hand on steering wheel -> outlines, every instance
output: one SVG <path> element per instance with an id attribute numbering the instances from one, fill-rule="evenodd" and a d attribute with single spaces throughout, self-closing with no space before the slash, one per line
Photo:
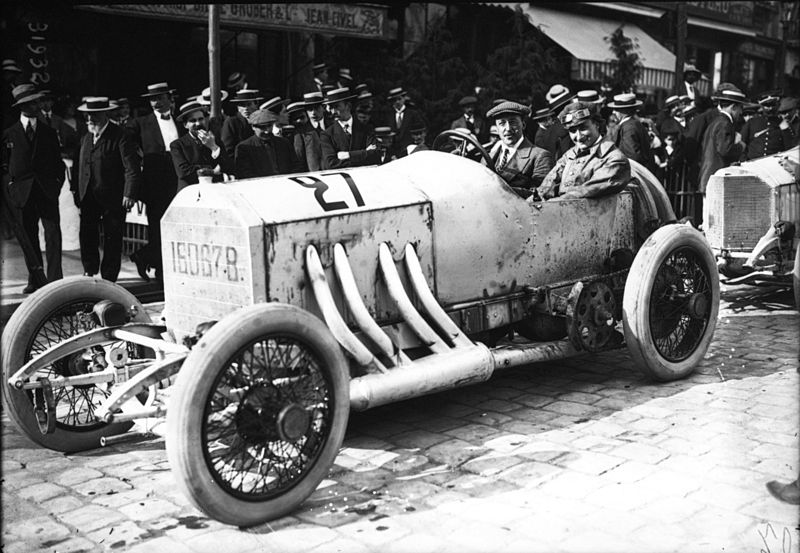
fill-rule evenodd
<path id="1" fill-rule="evenodd" d="M 444 131 L 437 136 L 432 145 L 432 150 L 447 151 L 442 148 L 445 144 L 454 142 L 460 144 L 458 148 L 458 152 L 452 152 L 464 157 L 470 157 L 467 146 L 472 146 L 473 150 L 479 153 L 480 157 L 488 168 L 496 172 L 494 161 L 491 158 L 485 149 L 472 133 L 465 132 L 461 129 L 451 129 Z"/>

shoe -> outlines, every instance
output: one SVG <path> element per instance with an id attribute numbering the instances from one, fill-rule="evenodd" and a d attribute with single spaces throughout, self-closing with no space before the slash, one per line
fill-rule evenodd
<path id="1" fill-rule="evenodd" d="M 135 263 L 138 273 L 141 278 L 147 282 L 149 282 L 150 278 L 147 273 L 148 266 L 146 262 L 139 257 L 139 252 L 135 252 L 130 255 L 130 260 Z"/>
<path id="2" fill-rule="evenodd" d="M 766 486 L 771 495 L 783 502 L 795 505 L 800 505 L 800 487 L 798 484 L 798 480 L 795 481 L 788 484 L 783 484 L 777 481 L 771 481 L 766 484 Z"/>
<path id="3" fill-rule="evenodd" d="M 23 288 L 22 293 L 25 294 L 30 294 L 37 290 L 36 286 L 32 284 L 28 284 Z"/>

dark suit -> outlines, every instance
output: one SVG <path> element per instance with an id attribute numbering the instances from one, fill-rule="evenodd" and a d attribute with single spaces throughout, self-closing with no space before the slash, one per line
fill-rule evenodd
<path id="1" fill-rule="evenodd" d="M 545 129 L 539 129 L 535 136 L 534 145 L 550 152 L 553 158 L 555 162 L 568 150 L 573 146 L 572 141 L 567 130 L 560 122 L 556 121 Z"/>
<path id="2" fill-rule="evenodd" d="M 372 127 L 363 124 L 353 117 L 352 122 L 352 133 L 349 140 L 341 125 L 337 122 L 329 126 L 320 136 L 321 141 L 323 169 L 335 169 L 376 164 L 379 160 L 379 153 L 377 149 L 367 150 L 367 146 L 375 144 L 374 132 Z M 344 160 L 339 160 L 336 153 L 345 151 L 350 152 L 350 159 Z"/>
<path id="3" fill-rule="evenodd" d="M 110 121 L 95 144 L 92 133 L 87 133 L 82 139 L 79 157 L 78 182 L 73 181 L 72 186 L 76 190 L 81 212 L 79 236 L 82 262 L 85 273 L 93 275 L 100 271 L 102 278 L 116 282 L 121 264 L 122 241 L 126 212 L 122 204 L 123 197 L 137 199 L 141 183 L 141 158 L 138 153 L 136 141 L 129 133 Z M 101 264 L 98 249 L 99 242 L 98 226 L 103 223 L 103 258 Z"/>
<path id="4" fill-rule="evenodd" d="M 322 152 L 320 135 L 324 132 L 313 126 L 310 121 L 298 127 L 294 139 L 294 146 L 295 154 L 298 159 L 302 171 L 317 171 L 322 170 Z"/>
<path id="5" fill-rule="evenodd" d="M 510 157 L 505 166 L 497 168 L 497 173 L 511 186 L 517 188 L 531 189 L 540 186 L 542 182 L 554 165 L 553 157 L 549 152 L 532 144 L 528 139 L 524 137 L 514 155 Z M 499 140 L 491 150 L 490 157 L 494 160 L 496 165 L 500 163 L 501 153 L 503 149 L 502 144 Z"/>
<path id="6" fill-rule="evenodd" d="M 487 142 L 489 138 L 490 125 L 484 118 L 477 114 L 473 115 L 473 123 L 469 123 L 464 115 L 453 121 L 450 126 L 450 130 L 461 128 L 466 128 L 476 136 L 481 144 Z"/>
<path id="7" fill-rule="evenodd" d="M 77 131 L 65 122 L 63 118 L 56 114 L 51 114 L 49 118 L 42 112 L 39 118 L 42 121 L 56 132 L 61 149 L 62 156 L 73 160 L 77 157 L 79 146 L 79 139 Z"/>
<path id="8" fill-rule="evenodd" d="M 647 131 L 643 124 L 634 116 L 626 119 L 618 125 L 614 142 L 622 153 L 626 155 L 628 159 L 633 160 L 649 168 L 652 166 L 652 157 L 650 151 L 650 139 Z"/>
<path id="9" fill-rule="evenodd" d="M 220 137 L 222 143 L 218 142 L 223 148 L 232 160 L 234 156 L 236 146 L 242 141 L 254 135 L 254 132 L 246 118 L 237 112 L 235 115 L 227 117 L 222 124 L 221 136 Z"/>
<path id="10" fill-rule="evenodd" d="M 793 144 L 789 141 L 785 141 L 785 133 L 779 128 L 780 120 L 777 116 L 769 115 L 756 115 L 746 122 L 742 128 L 741 133 L 743 142 L 748 145 L 742 156 L 743 160 L 759 158 L 789 149 Z"/>
<path id="11" fill-rule="evenodd" d="M 156 269 L 156 274 L 160 275 L 162 266 L 160 221 L 177 191 L 177 176 L 160 128 L 156 113 L 152 112 L 129 121 L 127 127 L 133 135 L 142 153 L 142 187 L 138 198 L 145 203 L 148 223 L 148 243 L 135 253 L 142 261 Z M 171 119 L 179 137 L 186 132 L 184 126 Z"/>
<path id="12" fill-rule="evenodd" d="M 252 136 L 238 144 L 235 151 L 235 173 L 237 179 L 242 179 L 267 176 L 279 175 L 297 172 L 301 170 L 292 144 L 286 139 L 279 136 L 272 136 L 266 143 L 256 136 Z"/>
<path id="13" fill-rule="evenodd" d="M 44 229 L 48 280 L 53 281 L 62 278 L 60 218 L 58 203 L 59 194 L 64 180 L 65 170 L 56 133 L 41 120 L 37 122 L 33 141 L 29 141 L 19 119 L 15 124 L 4 131 L 2 156 L 4 199 L 12 207 L 11 214 L 19 225 L 15 225 L 18 239 L 25 253 L 25 260 L 29 273 L 29 284 L 37 286 L 33 279 L 34 272 L 44 265 L 39 240 L 38 224 L 41 219 Z"/>
<path id="14" fill-rule="evenodd" d="M 202 144 L 188 132 L 169 146 L 174 167 L 178 177 L 178 191 L 190 185 L 198 184 L 197 170 L 204 167 L 215 167 L 219 165 L 221 171 L 230 174 L 234 174 L 234 165 L 233 160 L 226 152 L 224 148 L 220 147 L 220 153 L 217 159 L 213 159 L 211 150 Z M 221 174 L 216 178 L 221 181 Z"/>
<path id="15" fill-rule="evenodd" d="M 409 130 L 424 123 L 424 119 L 421 113 L 417 110 L 407 105 L 403 111 L 403 116 L 400 127 L 397 126 L 397 112 L 393 110 L 391 113 L 389 126 L 395 133 L 393 151 L 398 158 L 407 155 L 407 146 L 414 143 Z"/>
<path id="16" fill-rule="evenodd" d="M 707 184 L 711 175 L 719 169 L 728 166 L 732 163 L 739 160 L 743 150 L 743 145 L 734 141 L 736 132 L 732 121 L 727 115 L 718 110 L 716 117 L 712 119 L 705 133 L 702 144 L 702 151 L 700 168 L 699 191 L 705 193 Z"/>

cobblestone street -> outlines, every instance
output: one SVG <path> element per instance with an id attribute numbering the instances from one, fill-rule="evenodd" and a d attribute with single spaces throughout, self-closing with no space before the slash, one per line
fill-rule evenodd
<path id="1" fill-rule="evenodd" d="M 5 553 L 122 551 L 179 553 L 226 552 L 440 552 L 669 551 L 781 552 L 798 551 L 798 508 L 775 500 L 764 487 L 768 480 L 793 481 L 798 475 L 798 317 L 789 292 L 755 288 L 725 289 L 716 334 L 707 358 L 689 379 L 665 384 L 650 383 L 639 374 L 625 350 L 500 372 L 487 383 L 351 415 L 347 436 L 333 471 L 309 500 L 293 515 L 243 531 L 205 518 L 178 492 L 167 463 L 164 441 L 161 437 L 69 455 L 42 449 L 17 433 L 3 413 L 3 549 Z"/>

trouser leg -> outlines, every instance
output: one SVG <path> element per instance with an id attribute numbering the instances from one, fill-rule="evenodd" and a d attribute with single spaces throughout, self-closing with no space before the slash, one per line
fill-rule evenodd
<path id="1" fill-rule="evenodd" d="M 103 249 L 103 257 L 101 265 L 101 275 L 104 279 L 115 282 L 119 274 L 121 264 L 122 246 L 126 211 L 121 205 L 110 208 L 104 208 L 102 215 L 102 221 L 104 234 Z"/>
<path id="2" fill-rule="evenodd" d="M 62 236 L 60 226 L 60 214 L 59 210 L 58 199 L 53 200 L 46 197 L 42 192 L 37 190 L 36 206 L 38 214 L 44 228 L 45 246 L 47 266 L 47 277 L 50 282 L 63 278 L 62 265 Z"/>
<path id="3" fill-rule="evenodd" d="M 80 214 L 79 241 L 82 265 L 85 273 L 90 275 L 94 275 L 98 273 L 100 265 L 99 244 L 99 226 L 101 218 L 101 208 L 91 191 L 92 190 L 88 190 L 81 201 Z"/>

